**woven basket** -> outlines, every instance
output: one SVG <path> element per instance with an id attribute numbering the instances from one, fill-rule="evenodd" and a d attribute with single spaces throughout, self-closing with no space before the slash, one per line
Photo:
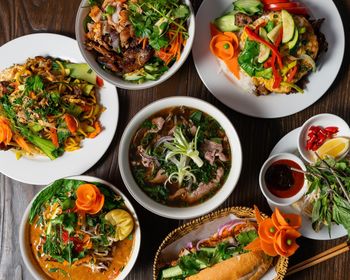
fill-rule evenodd
<path id="1" fill-rule="evenodd" d="M 161 251 L 169 245 L 178 239 L 189 233 L 205 223 L 213 220 L 219 218 L 232 214 L 236 215 L 237 217 L 244 218 L 255 218 L 254 211 L 252 208 L 242 207 L 230 207 L 209 214 L 194 220 L 179 227 L 168 234 L 159 247 L 155 256 L 153 267 L 153 280 L 157 280 L 160 268 L 159 263 L 159 259 Z M 274 262 L 275 268 L 277 275 L 274 280 L 282 280 L 287 272 L 288 264 L 288 258 L 282 257 L 275 257 Z M 262 213 L 262 217 L 266 218 L 268 216 Z"/>

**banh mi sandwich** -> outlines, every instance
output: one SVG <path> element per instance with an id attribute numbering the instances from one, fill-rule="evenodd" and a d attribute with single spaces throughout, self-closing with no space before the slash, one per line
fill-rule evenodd
<path id="1" fill-rule="evenodd" d="M 160 272 L 159 279 L 163 280 L 179 280 L 183 279 L 190 280 L 223 280 L 246 279 L 260 279 L 268 270 L 272 264 L 273 258 L 269 256 L 262 251 L 249 251 L 244 248 L 258 237 L 258 227 L 257 223 L 246 220 L 234 220 L 218 228 L 217 232 L 208 238 L 187 244 L 187 246 L 180 251 L 178 259 L 165 266 Z"/>

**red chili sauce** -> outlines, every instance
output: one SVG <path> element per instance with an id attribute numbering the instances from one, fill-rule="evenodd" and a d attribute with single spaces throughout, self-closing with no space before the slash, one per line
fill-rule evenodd
<path id="1" fill-rule="evenodd" d="M 269 191 L 276 196 L 282 198 L 288 198 L 293 196 L 298 193 L 304 184 L 304 174 L 299 172 L 293 171 L 289 168 L 291 167 L 302 170 L 302 169 L 296 162 L 289 160 L 278 160 L 271 165 L 267 170 L 265 174 L 265 179 L 266 185 Z"/>

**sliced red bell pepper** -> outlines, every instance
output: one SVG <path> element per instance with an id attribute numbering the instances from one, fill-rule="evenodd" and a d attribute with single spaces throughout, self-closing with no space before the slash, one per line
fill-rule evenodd
<path id="1" fill-rule="evenodd" d="M 270 4 L 286 3 L 290 2 L 288 1 L 290 0 L 262 0 L 263 4 L 267 5 Z"/>
<path id="2" fill-rule="evenodd" d="M 281 69 L 283 68 L 282 58 L 277 48 L 272 44 L 263 39 L 259 36 L 250 28 L 246 26 L 245 29 L 245 31 L 250 39 L 259 43 L 261 43 L 267 46 L 271 49 L 272 53 L 275 54 L 277 61 L 278 64 Z"/>
<path id="3" fill-rule="evenodd" d="M 265 69 L 270 68 L 272 65 L 272 56 L 270 56 L 266 62 L 265 62 L 263 66 L 264 66 Z"/>
<path id="4" fill-rule="evenodd" d="M 276 60 L 276 56 L 273 52 L 272 57 L 272 63 L 271 63 L 274 79 L 273 89 L 274 88 L 279 88 L 282 80 L 282 78 L 278 70 L 275 65 Z"/>
<path id="5" fill-rule="evenodd" d="M 283 28 L 280 28 L 278 36 L 276 39 L 275 44 L 276 48 L 278 48 L 282 40 L 283 36 Z"/>
<path id="6" fill-rule="evenodd" d="M 259 28 L 261 27 L 265 27 L 267 23 L 267 22 L 264 21 L 262 22 L 255 27 L 255 33 L 258 34 L 259 34 Z"/>
<path id="7" fill-rule="evenodd" d="M 293 14 L 304 15 L 308 15 L 309 13 L 308 9 L 302 4 L 298 2 L 293 2 L 289 3 L 274 3 L 268 4 L 264 6 L 264 9 L 270 11 L 277 11 L 286 10 L 291 13 Z"/>
<path id="8" fill-rule="evenodd" d="M 292 81 L 296 74 L 298 69 L 298 66 L 296 65 L 291 69 L 290 69 L 289 73 L 287 75 L 287 82 L 290 82 L 288 83 L 292 82 Z"/>
<path id="9" fill-rule="evenodd" d="M 103 87 L 104 83 L 103 79 L 97 76 L 96 79 L 96 83 L 99 87 Z"/>

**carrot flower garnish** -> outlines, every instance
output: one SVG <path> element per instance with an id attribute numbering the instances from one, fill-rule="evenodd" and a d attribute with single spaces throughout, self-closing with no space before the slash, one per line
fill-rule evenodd
<path id="1" fill-rule="evenodd" d="M 215 56 L 224 61 L 229 70 L 239 79 L 240 77 L 239 73 L 238 56 L 239 41 L 237 35 L 232 32 L 220 32 L 216 29 L 215 31 L 211 25 L 211 34 L 216 34 L 212 38 L 210 42 L 210 50 Z"/>
<path id="2" fill-rule="evenodd" d="M 251 243 L 244 248 L 247 250 L 255 251 L 260 250 L 264 251 L 267 255 L 274 256 L 280 255 L 281 256 L 288 257 L 294 254 L 299 247 L 296 242 L 296 238 L 300 237 L 301 235 L 297 230 L 301 225 L 301 216 L 294 214 L 285 214 L 281 212 L 277 207 L 271 218 L 263 219 L 257 207 L 254 207 L 255 211 L 256 219 L 258 223 L 258 233 L 259 237 Z"/>
<path id="3" fill-rule="evenodd" d="M 92 184 L 83 184 L 78 187 L 76 194 L 77 198 L 76 203 L 76 207 L 78 211 L 87 212 L 85 213 L 91 214 L 95 214 L 99 212 L 102 208 L 104 204 L 104 196 L 96 186 Z"/>

